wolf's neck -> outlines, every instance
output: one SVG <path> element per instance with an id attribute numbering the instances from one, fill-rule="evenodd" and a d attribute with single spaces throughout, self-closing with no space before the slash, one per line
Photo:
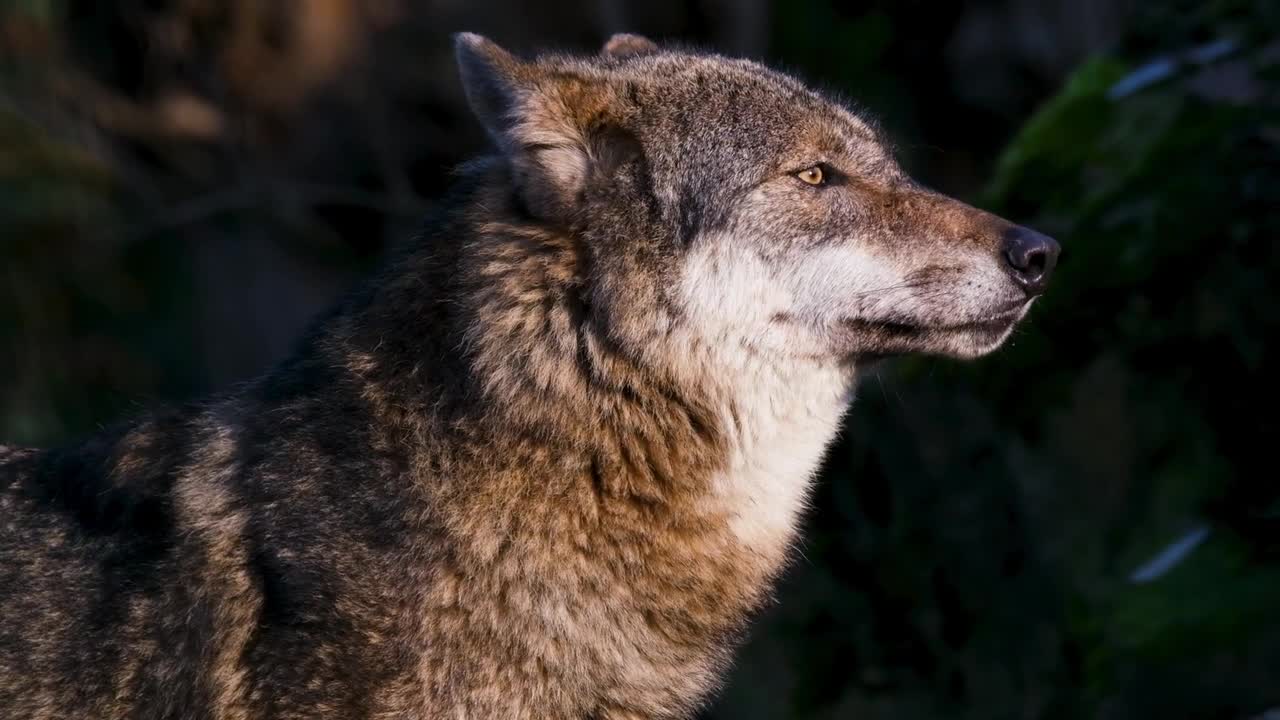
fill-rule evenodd
<path id="1" fill-rule="evenodd" d="M 730 416 L 723 421 L 728 429 L 728 463 L 714 479 L 712 499 L 728 517 L 730 527 L 738 541 L 771 564 L 781 563 L 797 531 L 813 482 L 826 451 L 838 433 L 842 419 L 851 402 L 854 378 L 852 368 L 836 366 L 784 366 L 760 364 L 745 368 L 734 378 L 734 399 Z"/>

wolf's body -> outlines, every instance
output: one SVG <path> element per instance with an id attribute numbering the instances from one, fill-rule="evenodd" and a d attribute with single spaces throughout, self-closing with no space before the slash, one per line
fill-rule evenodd
<path id="1" fill-rule="evenodd" d="M 600 58 L 549 57 L 523 64 L 481 38 L 461 36 L 458 50 L 470 99 L 500 147 L 499 156 L 465 166 L 448 209 L 373 282 L 320 323 L 282 368 L 218 401 L 147 418 L 59 451 L 0 451 L 0 716 L 8 718 L 411 718 L 565 720 L 689 717 L 714 687 L 738 638 L 787 558 L 808 484 L 848 405 L 858 367 L 871 357 L 913 351 L 973 356 L 997 347 L 1023 313 L 1053 262 L 1052 242 L 919 188 L 902 175 L 865 122 L 786 77 L 744 61 L 663 51 L 634 36 L 615 37 Z"/>

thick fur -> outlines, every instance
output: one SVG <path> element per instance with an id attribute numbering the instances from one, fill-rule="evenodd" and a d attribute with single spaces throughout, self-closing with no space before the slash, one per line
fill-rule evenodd
<path id="1" fill-rule="evenodd" d="M 0 450 L 0 716 L 18 718 L 601 720 L 688 718 L 717 685 L 737 640 L 787 558 L 810 480 L 850 401 L 857 369 L 872 358 L 910 351 L 973 357 L 997 347 L 1030 303 L 1005 270 L 999 246 L 1011 225 L 912 184 L 867 121 L 787 76 L 746 61 L 666 49 L 636 36 L 616 36 L 599 57 L 546 56 L 526 63 L 476 35 L 458 40 L 463 84 L 500 152 L 463 167 L 448 208 L 370 284 L 322 321 L 283 367 L 219 400 L 147 417 L 60 450 Z M 796 173 L 822 167 L 825 184 L 808 185 Z"/>

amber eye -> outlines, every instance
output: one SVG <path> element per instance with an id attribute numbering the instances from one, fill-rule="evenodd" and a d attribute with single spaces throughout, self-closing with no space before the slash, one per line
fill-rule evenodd
<path id="1" fill-rule="evenodd" d="M 826 180 L 825 173 L 821 166 L 816 165 L 797 172 L 796 177 L 805 183 L 814 186 L 819 186 L 824 184 Z"/>

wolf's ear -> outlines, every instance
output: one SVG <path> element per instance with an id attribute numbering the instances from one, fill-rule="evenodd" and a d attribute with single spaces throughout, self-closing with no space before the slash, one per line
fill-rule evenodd
<path id="1" fill-rule="evenodd" d="M 569 71 L 552 72 L 534 63 L 525 63 L 487 39 L 465 32 L 456 37 L 457 59 L 469 104 L 509 161 L 514 182 L 529 211 L 543 219 L 565 220 L 578 205 L 588 182 L 608 175 L 626 158 L 634 154 L 634 143 L 621 143 L 617 139 L 630 137 L 607 123 L 611 94 L 608 86 L 601 81 Z"/>
<path id="2" fill-rule="evenodd" d="M 455 37 L 455 53 L 462 84 L 470 107 L 489 133 L 501 144 L 504 140 L 523 95 L 527 94 L 530 82 L 522 62 L 510 53 L 485 37 L 472 33 L 458 33 Z"/>
<path id="3" fill-rule="evenodd" d="M 602 55 L 610 57 L 623 57 L 649 54 L 659 51 L 658 45 L 651 40 L 640 35 L 627 33 L 617 33 L 610 37 L 601 50 Z"/>

